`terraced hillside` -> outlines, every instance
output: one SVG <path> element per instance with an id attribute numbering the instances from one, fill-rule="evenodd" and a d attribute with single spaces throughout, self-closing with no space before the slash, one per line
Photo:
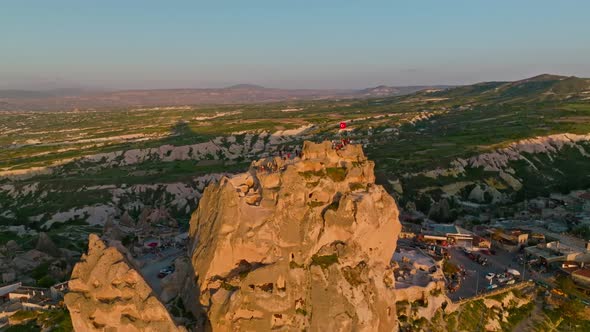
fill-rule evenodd
<path id="1" fill-rule="evenodd" d="M 52 228 L 75 221 L 101 224 L 110 218 L 119 218 L 126 212 L 136 218 L 146 206 L 163 207 L 175 218 L 187 221 L 189 211 L 194 209 L 204 186 L 226 172 L 245 171 L 251 160 L 284 152 L 295 154 L 302 140 L 339 139 L 346 136 L 364 145 L 370 159 L 376 160 L 378 181 L 397 197 L 402 206 L 427 211 L 443 197 L 452 197 L 459 201 L 483 204 L 505 204 L 553 191 L 564 191 L 590 187 L 590 136 L 590 90 L 587 79 L 543 75 L 522 81 L 485 83 L 442 90 L 427 90 L 405 96 L 347 100 L 298 101 L 249 105 L 204 106 L 179 106 L 148 108 L 124 108 L 107 111 L 50 112 L 3 112 L 0 128 L 0 221 L 5 225 L 25 224 L 32 228 Z M 347 130 L 338 130 L 341 121 L 347 122 Z"/>

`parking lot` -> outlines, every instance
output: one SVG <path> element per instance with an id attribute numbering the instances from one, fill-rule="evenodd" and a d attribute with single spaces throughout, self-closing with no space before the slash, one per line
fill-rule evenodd
<path id="1" fill-rule="evenodd" d="M 162 250 L 158 256 L 151 254 L 146 255 L 138 260 L 145 262 L 144 263 L 144 267 L 140 270 L 145 279 L 152 288 L 156 294 L 159 294 L 161 290 L 161 279 L 157 276 L 159 271 L 164 268 L 171 265 L 176 258 L 183 254 L 182 250 L 175 248 L 169 248 Z"/>
<path id="2" fill-rule="evenodd" d="M 488 264 L 484 266 L 472 260 L 463 252 L 461 248 L 450 248 L 449 253 L 450 257 L 449 261 L 454 264 L 465 269 L 466 275 L 462 278 L 460 286 L 457 291 L 448 294 L 452 300 L 457 300 L 468 297 L 475 296 L 477 292 L 485 292 L 490 284 L 495 284 L 499 287 L 503 286 L 498 283 L 497 278 L 493 278 L 491 283 L 486 277 L 487 273 L 493 273 L 497 275 L 503 273 L 508 269 L 516 269 L 522 273 L 522 266 L 518 266 L 518 262 L 514 261 L 516 254 L 507 252 L 502 250 L 497 250 L 495 255 L 490 255 L 480 254 L 488 259 Z"/>

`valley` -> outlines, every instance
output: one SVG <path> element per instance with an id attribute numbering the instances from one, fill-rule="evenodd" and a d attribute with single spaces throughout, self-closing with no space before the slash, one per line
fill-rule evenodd
<path id="1" fill-rule="evenodd" d="M 416 257 L 431 249 L 423 248 L 418 236 L 442 237 L 429 229 L 432 224 L 452 224 L 467 230 L 473 239 L 489 237 L 499 243 L 493 229 L 516 228 L 547 237 L 547 245 L 565 235 L 576 238 L 575 249 L 590 239 L 590 205 L 587 200 L 590 190 L 590 124 L 589 79 L 543 75 L 515 82 L 492 82 L 452 88 L 432 88 L 402 95 L 372 96 L 349 98 L 279 101 L 222 105 L 168 105 L 68 111 L 3 111 L 0 127 L 0 268 L 5 283 L 19 281 L 30 287 L 67 281 L 77 260 L 87 250 L 89 234 L 101 234 L 104 239 L 118 241 L 131 269 L 144 270 L 146 287 L 151 287 L 176 318 L 190 325 L 195 319 L 181 303 L 178 288 L 171 280 L 182 283 L 189 268 L 185 257 L 167 256 L 166 252 L 185 252 L 195 226 L 190 222 L 208 189 L 225 180 L 240 178 L 239 174 L 266 165 L 257 160 L 284 160 L 287 169 L 300 160 L 303 142 L 333 141 L 332 146 L 345 145 L 360 146 L 374 166 L 374 181 L 396 200 L 403 234 L 414 234 L 415 240 L 399 240 L 397 251 Z M 435 274 L 423 273 L 423 257 L 414 261 L 403 259 L 392 263 L 398 283 L 396 312 L 402 328 L 435 329 L 432 323 L 446 315 L 442 303 L 451 299 L 452 314 L 444 329 L 456 330 L 461 323 L 478 328 L 477 317 L 485 315 L 489 328 L 513 328 L 521 321 L 529 325 L 552 324 L 561 301 L 553 299 L 542 321 L 503 320 L 493 315 L 525 314 L 537 308 L 531 284 L 523 284 L 525 291 L 507 290 L 509 301 L 486 299 L 463 302 L 459 295 L 451 295 L 455 286 L 459 294 L 470 297 L 478 294 L 472 282 L 461 285 L 449 267 L 438 261 L 426 267 L 440 269 Z M 340 175 L 334 166 L 322 171 L 302 169 L 298 174 L 307 182 L 306 188 L 316 188 L 327 177 L 338 184 Z M 483 278 L 488 271 L 498 274 L 509 268 L 515 253 L 502 251 L 502 262 L 470 274 Z M 551 278 L 541 266 L 529 265 L 540 274 L 530 280 L 550 284 L 547 291 L 564 288 L 561 279 Z M 242 285 L 229 271 L 222 285 L 229 293 Z M 361 190 L 373 177 L 372 173 L 360 183 L 350 181 L 343 192 Z M 313 209 L 328 203 L 327 211 L 339 208 L 324 200 L 306 203 L 305 208 Z M 155 277 L 157 270 L 170 264 L 172 276 Z M 255 194 L 247 190 L 244 199 L 256 207 Z M 309 266 L 327 264 L 310 254 Z M 460 266 L 467 258 L 449 257 L 449 262 Z M 218 287 L 216 277 L 212 275 L 206 287 Z M 304 325 L 314 322 L 297 310 Z M 407 274 L 417 273 L 413 281 L 404 286 Z M 259 207 L 267 213 L 271 206 L 264 200 Z M 361 165 L 343 157 L 352 169 Z M 419 296 L 433 295 L 430 304 Z M 582 301 L 588 296 L 573 291 Z M 349 269 L 342 277 L 350 282 Z M 495 314 L 483 314 L 491 306 Z M 451 255 L 463 255 L 459 250 L 452 250 Z M 95 246 L 105 246 L 94 237 Z M 296 261 L 291 269 L 302 269 Z M 479 263 L 467 262 L 471 269 Z M 84 294 L 84 286 L 75 290 Z M 419 319 L 428 316 L 431 323 Z"/>

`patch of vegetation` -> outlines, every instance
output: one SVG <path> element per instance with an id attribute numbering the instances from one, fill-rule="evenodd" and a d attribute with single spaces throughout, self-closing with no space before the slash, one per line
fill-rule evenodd
<path id="1" fill-rule="evenodd" d="M 42 263 L 32 270 L 31 274 L 30 274 L 33 279 L 39 280 L 44 277 L 47 276 L 49 268 L 51 264 L 50 262 L 42 262 Z"/>
<path id="2" fill-rule="evenodd" d="M 456 264 L 453 263 L 448 260 L 445 260 L 443 263 L 443 273 L 446 275 L 452 275 L 458 272 L 459 270 L 459 269 Z"/>
<path id="3" fill-rule="evenodd" d="M 319 207 L 325 205 L 325 203 L 324 202 L 316 201 L 310 201 L 312 202 L 308 202 L 307 205 L 312 208 Z"/>
<path id="4" fill-rule="evenodd" d="M 325 208 L 328 210 L 337 211 L 339 206 L 339 201 L 334 201 Z"/>
<path id="5" fill-rule="evenodd" d="M 470 331 L 479 331 L 483 329 L 483 323 L 488 317 L 492 313 L 485 305 L 482 299 L 470 302 L 462 306 L 458 315 L 457 323 L 457 327 L 461 330 Z"/>
<path id="6" fill-rule="evenodd" d="M 5 245 L 8 241 L 13 240 L 17 241 L 19 238 L 16 233 L 8 231 L 4 231 L 0 232 L 0 245 Z"/>
<path id="7" fill-rule="evenodd" d="M 231 284 L 224 281 L 221 284 L 221 288 L 222 288 L 228 291 L 232 292 L 237 290 L 240 288 L 237 286 L 235 286 Z"/>
<path id="8" fill-rule="evenodd" d="M 55 284 L 56 282 L 56 280 L 51 277 L 52 276 L 47 275 L 37 280 L 37 286 L 40 287 L 44 288 L 48 288 Z"/>
<path id="9" fill-rule="evenodd" d="M 14 325 L 10 326 L 3 331 L 5 332 L 37 332 L 41 331 L 41 328 L 37 326 L 36 322 L 34 321 L 30 321 L 24 324 Z"/>
<path id="10" fill-rule="evenodd" d="M 304 265 L 303 264 L 299 264 L 293 260 L 291 262 L 290 260 L 289 267 L 291 269 L 304 268 Z"/>
<path id="11" fill-rule="evenodd" d="M 16 320 L 26 320 L 30 319 L 38 317 L 37 316 L 37 312 L 35 311 L 24 310 L 20 310 L 11 316 L 11 317 Z"/>
<path id="12" fill-rule="evenodd" d="M 316 187 L 319 183 L 319 181 L 316 181 L 312 182 L 307 182 L 306 185 L 307 188 L 312 188 Z"/>
<path id="13" fill-rule="evenodd" d="M 578 286 L 574 283 L 572 279 L 564 276 L 560 276 L 556 278 L 556 283 L 559 289 L 560 289 L 565 293 L 569 295 L 571 295 L 581 299 L 590 300 L 590 297 L 584 292 L 580 290 Z"/>
<path id="14" fill-rule="evenodd" d="M 501 322 L 503 330 L 509 331 L 521 321 L 525 318 L 534 310 L 535 304 L 534 302 L 532 302 L 517 308 L 512 308 L 508 309 L 509 314 L 508 318 L 508 322 Z"/>
<path id="15" fill-rule="evenodd" d="M 412 302 L 411 305 L 413 307 L 428 307 L 428 300 L 423 298 L 421 299 L 417 299 L 417 300 Z"/>
<path id="16" fill-rule="evenodd" d="M 430 291 L 430 295 L 433 297 L 436 297 L 441 295 L 443 294 L 443 290 L 439 288 L 435 288 L 437 289 L 433 289 Z"/>
<path id="17" fill-rule="evenodd" d="M 316 177 L 323 177 L 326 175 L 324 171 L 322 170 L 318 170 L 320 171 L 311 171 L 299 172 L 299 175 L 303 177 L 306 180 L 310 180 Z"/>
<path id="18" fill-rule="evenodd" d="M 73 327 L 69 311 L 65 309 L 57 309 L 40 313 L 37 319 L 38 325 L 45 327 L 51 327 L 50 330 L 52 332 L 68 332 L 73 331 Z"/>
<path id="19" fill-rule="evenodd" d="M 366 185 L 362 183 L 349 183 L 349 187 L 351 191 L 360 190 L 366 190 Z"/>
<path id="20" fill-rule="evenodd" d="M 306 310 L 302 308 L 298 308 L 297 310 L 296 308 L 296 313 L 304 316 L 307 316 L 307 312 Z"/>
<path id="21" fill-rule="evenodd" d="M 338 167 L 334 167 L 330 168 L 326 168 L 326 174 L 332 181 L 336 182 L 340 182 L 345 180 L 346 176 L 346 169 Z"/>
<path id="22" fill-rule="evenodd" d="M 332 265 L 339 262 L 338 257 L 336 254 L 326 255 L 321 256 L 317 254 L 312 256 L 312 261 L 311 265 L 315 265 L 319 266 L 323 268 L 327 268 Z"/>
<path id="23" fill-rule="evenodd" d="M 177 297 L 172 303 L 170 306 L 170 310 L 171 314 L 175 317 L 181 317 L 186 318 L 192 321 L 196 320 L 195 319 L 194 315 L 190 311 L 186 310 L 186 309 L 182 300 L 180 297 Z"/>
<path id="24" fill-rule="evenodd" d="M 364 283 L 364 280 L 362 279 L 362 275 L 364 268 L 367 265 L 363 262 L 362 262 L 357 265 L 357 266 L 353 268 L 349 266 L 342 268 L 342 272 L 344 277 L 350 285 L 354 286 L 358 286 Z"/>

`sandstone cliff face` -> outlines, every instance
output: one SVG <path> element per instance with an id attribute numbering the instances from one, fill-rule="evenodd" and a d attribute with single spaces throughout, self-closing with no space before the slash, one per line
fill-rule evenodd
<path id="1" fill-rule="evenodd" d="M 366 331 L 397 331 L 393 275 L 389 266 L 400 230 L 397 205 L 381 186 L 374 185 L 373 162 L 367 160 L 360 146 L 350 145 L 339 151 L 333 150 L 329 142 L 318 144 L 305 142 L 302 158 L 287 162 L 275 157 L 276 171 L 261 170 L 260 165 L 268 166 L 270 159 L 254 163 L 249 172 L 229 178 L 223 178 L 220 183 L 207 188 L 191 220 L 190 232 L 192 243 L 189 253 L 198 282 L 197 289 L 200 303 L 207 314 L 210 326 L 214 331 L 257 330 Z"/>
<path id="2" fill-rule="evenodd" d="M 133 265 L 117 247 L 108 247 L 93 233 L 90 237 L 88 252 L 74 268 L 69 285 L 70 291 L 65 297 L 65 302 L 71 314 L 73 324 L 75 331 L 184 331 L 184 328 L 177 327 L 165 307 L 156 297 L 149 286 L 138 272 Z"/>

